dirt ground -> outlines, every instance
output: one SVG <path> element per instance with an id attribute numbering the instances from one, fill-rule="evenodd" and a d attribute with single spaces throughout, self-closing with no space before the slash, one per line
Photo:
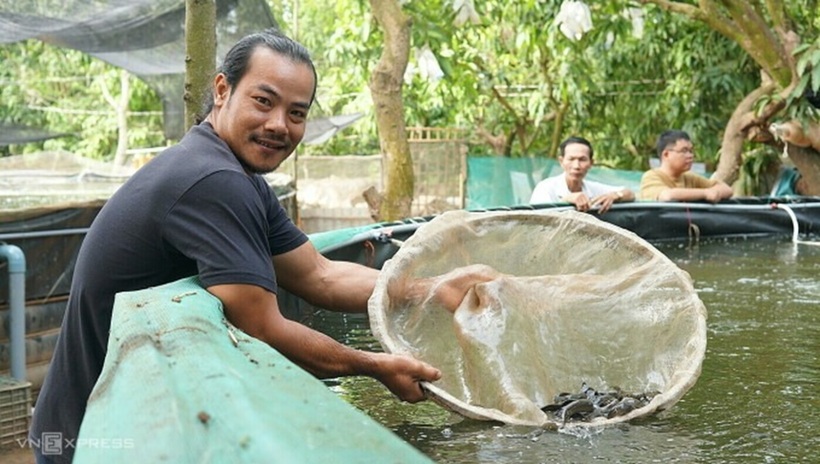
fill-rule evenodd
<path id="1" fill-rule="evenodd" d="M 34 464 L 35 462 L 34 457 L 30 449 L 26 448 L 20 448 L 16 446 L 10 447 L 0 448 L 0 461 L 4 464 Z"/>

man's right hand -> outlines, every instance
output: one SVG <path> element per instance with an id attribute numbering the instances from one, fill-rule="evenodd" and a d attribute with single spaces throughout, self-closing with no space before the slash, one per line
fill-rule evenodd
<path id="1" fill-rule="evenodd" d="M 589 210 L 594 204 L 590 198 L 586 194 L 582 192 L 574 192 L 564 197 L 563 200 L 574 205 L 577 211 L 585 212 Z"/>
<path id="2" fill-rule="evenodd" d="M 716 203 L 724 199 L 732 198 L 733 192 L 732 188 L 723 182 L 720 182 L 715 185 L 706 189 L 705 188 L 705 192 L 704 199 L 712 203 Z"/>
<path id="3" fill-rule="evenodd" d="M 719 191 L 714 187 L 710 187 L 704 190 L 704 199 L 711 203 L 718 203 L 721 199 Z"/>
<path id="4" fill-rule="evenodd" d="M 414 403 L 425 400 L 426 396 L 421 386 L 420 381 L 433 382 L 441 378 L 441 371 L 424 362 L 408 356 L 382 353 L 373 353 L 375 369 L 371 375 L 387 387 L 396 397 L 405 402 Z"/>

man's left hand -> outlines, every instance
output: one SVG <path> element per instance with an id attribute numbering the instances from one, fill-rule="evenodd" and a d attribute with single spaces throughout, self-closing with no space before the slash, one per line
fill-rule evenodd
<path id="1" fill-rule="evenodd" d="M 600 195 L 593 198 L 591 202 L 592 207 L 598 206 L 599 214 L 602 214 L 606 212 L 611 208 L 612 204 L 616 202 L 619 198 L 616 192 L 612 192 Z"/>

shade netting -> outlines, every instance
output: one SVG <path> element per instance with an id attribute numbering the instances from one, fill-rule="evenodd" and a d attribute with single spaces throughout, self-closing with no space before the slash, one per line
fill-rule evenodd
<path id="1" fill-rule="evenodd" d="M 181 138 L 185 131 L 183 120 L 183 99 L 186 50 L 184 38 L 185 0 L 37 0 L 33 1 L 0 1 L 0 44 L 36 39 L 53 45 L 82 51 L 140 77 L 162 97 L 166 137 Z M 215 0 L 217 21 L 217 54 L 215 61 L 221 58 L 238 39 L 249 33 L 277 25 L 265 0 Z M 9 137 L 5 144 L 16 143 L 25 134 L 13 131 L 9 125 L 0 136 L 0 142 Z"/>

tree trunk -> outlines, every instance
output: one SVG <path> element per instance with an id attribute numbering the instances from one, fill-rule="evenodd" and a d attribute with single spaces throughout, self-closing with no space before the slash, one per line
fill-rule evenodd
<path id="1" fill-rule="evenodd" d="M 186 131 L 193 126 L 205 100 L 206 93 L 210 90 L 211 82 L 216 62 L 216 7 L 215 0 L 185 0 L 186 15 L 185 20 L 186 67 L 185 72 L 184 95 L 184 127 Z"/>
<path id="2" fill-rule="evenodd" d="M 414 176 L 413 165 L 406 133 L 402 93 L 403 77 L 409 60 L 411 21 L 402 11 L 398 0 L 369 0 L 374 17 L 384 31 L 384 44 L 381 57 L 371 75 L 369 86 L 375 106 L 376 120 L 383 160 L 385 179 L 385 192 L 378 208 L 379 214 L 378 220 L 398 220 L 411 215 L 411 205 L 414 193 Z"/>
<path id="3" fill-rule="evenodd" d="M 114 98 L 103 78 L 99 82 L 103 97 L 112 108 L 116 115 L 118 131 L 118 135 L 117 144 L 113 161 L 114 166 L 122 166 L 125 161 L 128 144 L 128 126 L 127 122 L 130 97 L 130 89 L 128 72 L 124 70 L 120 70 L 120 91 L 119 98 Z"/>
<path id="4" fill-rule="evenodd" d="M 803 195 L 820 196 L 820 152 L 809 147 L 801 147 L 793 145 L 788 145 L 788 153 L 790 158 L 801 175 L 797 188 L 797 193 Z"/>
<path id="5" fill-rule="evenodd" d="M 736 181 L 742 160 L 743 145 L 748 136 L 754 117 L 754 105 L 761 96 L 773 92 L 774 85 L 764 85 L 749 94 L 740 102 L 727 123 L 722 140 L 719 162 L 713 177 L 723 181 L 730 185 Z"/>
<path id="6" fill-rule="evenodd" d="M 120 72 L 120 98 L 116 110 L 117 114 L 118 136 L 117 146 L 114 159 L 114 165 L 121 166 L 125 164 L 126 154 L 128 147 L 128 115 L 130 96 L 129 73 L 123 69 Z"/>
<path id="7" fill-rule="evenodd" d="M 797 194 L 820 196 L 820 123 L 811 123 L 803 125 L 796 121 L 787 121 L 785 122 L 772 124 L 769 129 L 777 140 L 785 143 L 788 155 L 801 175 L 801 179 L 798 183 Z"/>

